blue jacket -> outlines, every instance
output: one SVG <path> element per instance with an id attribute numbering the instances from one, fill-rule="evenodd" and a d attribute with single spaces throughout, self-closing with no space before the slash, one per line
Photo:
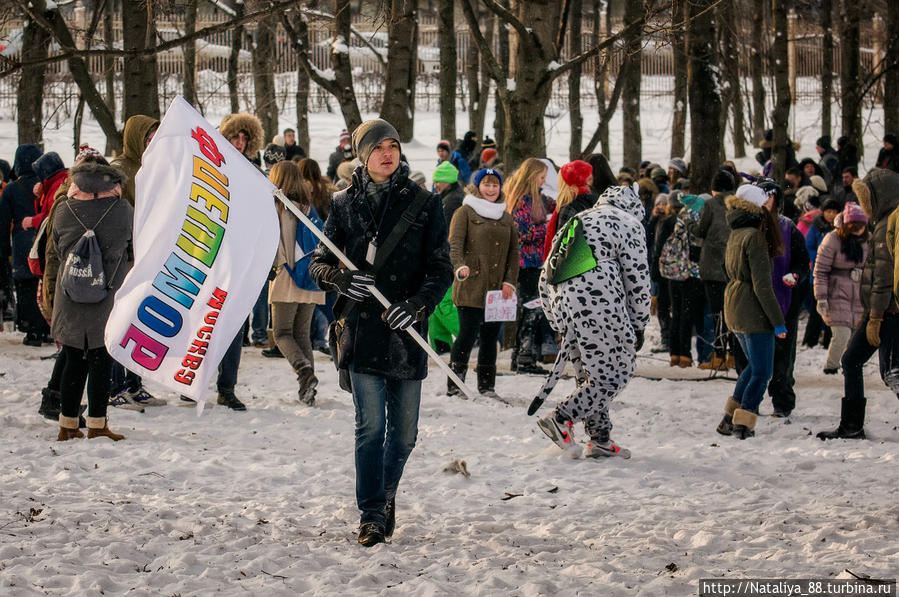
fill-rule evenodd
<path id="1" fill-rule="evenodd" d="M 464 189 L 467 184 L 471 181 L 471 170 L 468 163 L 458 151 L 452 151 L 449 161 L 459 171 L 458 178 L 460 186 Z M 439 165 L 442 161 L 438 160 L 437 164 Z"/>

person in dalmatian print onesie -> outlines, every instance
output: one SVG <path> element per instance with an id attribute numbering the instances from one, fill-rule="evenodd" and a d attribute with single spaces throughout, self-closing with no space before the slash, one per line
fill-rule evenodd
<path id="1" fill-rule="evenodd" d="M 643 342 L 643 332 L 650 316 L 650 289 L 644 232 L 641 224 L 644 212 L 637 190 L 629 186 L 614 186 L 602 193 L 595 206 L 580 213 L 556 235 L 551 253 L 544 266 L 539 285 L 544 310 L 552 327 L 563 336 L 562 345 L 552 372 L 529 410 L 532 415 L 550 393 L 568 362 L 574 366 L 577 382 L 575 390 L 553 410 L 538 421 L 538 426 L 561 448 L 586 457 L 630 456 L 630 452 L 616 444 L 610 437 L 612 425 L 609 415 L 610 402 L 622 391 L 634 374 L 636 354 Z M 584 451 L 574 440 L 572 430 L 575 421 L 583 421 L 589 441 Z"/>

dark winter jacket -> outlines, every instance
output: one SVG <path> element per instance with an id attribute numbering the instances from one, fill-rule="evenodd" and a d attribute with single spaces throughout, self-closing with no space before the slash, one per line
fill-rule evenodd
<path id="1" fill-rule="evenodd" d="M 796 226 L 791 220 L 782 215 L 777 217 L 785 254 L 774 257 L 772 265 L 772 282 L 777 300 L 782 312 L 785 316 L 790 309 L 794 293 L 804 285 L 809 275 L 809 257 L 805 244 L 805 239 Z M 782 277 L 788 273 L 795 274 L 797 279 L 795 287 L 789 287 L 784 282 Z"/>
<path id="2" fill-rule="evenodd" d="M 123 153 L 112 161 L 111 165 L 125 174 L 126 178 L 123 185 L 123 196 L 133 207 L 135 200 L 135 177 L 141 166 L 142 155 L 146 148 L 146 138 L 149 132 L 159 125 L 159 121 L 151 117 L 143 115 L 136 115 L 129 118 L 126 123 L 123 136 Z"/>
<path id="3" fill-rule="evenodd" d="M 467 131 L 464 136 L 463 140 L 457 145 L 456 150 L 469 165 L 470 172 L 473 172 L 477 170 L 480 163 L 480 155 L 477 151 L 477 143 L 475 139 L 476 134 L 472 131 Z"/>
<path id="4" fill-rule="evenodd" d="M 458 182 L 454 182 L 445 188 L 440 195 L 445 221 L 449 227 L 456 210 L 460 208 L 463 200 L 465 196 L 465 192 L 463 188 Z"/>
<path id="5" fill-rule="evenodd" d="M 766 243 L 759 235 L 759 228 L 764 209 L 736 196 L 729 196 L 726 201 L 728 209 L 727 220 L 732 230 L 726 249 L 725 264 L 729 280 L 725 290 L 724 310 L 726 323 L 730 330 L 746 334 L 761 333 L 772 333 L 775 328 L 784 324 L 784 317 L 777 300 L 772 284 L 772 263 Z"/>
<path id="6" fill-rule="evenodd" d="M 703 205 L 698 222 L 688 220 L 687 224 L 690 231 L 696 238 L 703 240 L 699 265 L 700 277 L 703 281 L 727 282 L 727 276 L 724 265 L 727 242 L 729 238 L 731 230 L 727 223 L 727 212 L 724 193 L 715 193 L 711 200 L 707 200 Z"/>
<path id="7" fill-rule="evenodd" d="M 293 161 L 297 157 L 301 159 L 307 157 L 307 155 L 305 151 L 299 144 L 295 143 L 291 145 L 285 145 L 285 159 Z"/>
<path id="8" fill-rule="evenodd" d="M 828 311 L 824 322 L 831 326 L 842 326 L 855 329 L 861 321 L 864 311 L 861 301 L 859 279 L 869 248 L 867 244 L 863 245 L 862 261 L 858 262 L 850 261 L 842 250 L 842 242 L 837 232 L 833 231 L 828 234 L 820 245 L 814 271 L 814 294 L 816 301 L 828 301 Z"/>
<path id="9" fill-rule="evenodd" d="M 463 280 L 456 280 L 453 284 L 453 303 L 457 306 L 484 308 L 487 291 L 502 290 L 502 284 L 517 285 L 519 265 L 517 229 L 510 214 L 503 210 L 498 220 L 478 213 L 475 208 L 479 200 L 468 194 L 463 205 L 453 217 L 450 228 L 450 255 L 454 271 L 464 266 L 469 267 L 469 276 Z"/>
<path id="10" fill-rule="evenodd" d="M 818 163 L 821 167 L 824 173 L 825 182 L 827 183 L 828 188 L 832 188 L 835 184 L 839 184 L 842 173 L 840 166 L 840 160 L 838 154 L 832 147 L 828 146 L 822 154 L 820 154 L 820 159 Z"/>
<path id="11" fill-rule="evenodd" d="M 453 272 L 450 260 L 447 229 L 440 199 L 432 194 L 426 205 L 376 276 L 376 286 L 392 304 L 415 297 L 430 314 L 443 298 L 452 281 Z M 334 195 L 330 214 L 324 226 L 324 232 L 347 256 L 356 266 L 365 269 L 368 244 L 377 237 L 383 242 L 417 193 L 425 191 L 408 179 L 409 168 L 402 162 L 391 179 L 391 185 L 380 202 L 387 207 L 380 233 L 377 229 L 380 218 L 373 213 L 365 190 L 371 180 L 365 167 L 357 167 L 350 186 Z M 353 365 L 357 372 L 397 379 L 423 379 L 427 374 L 427 356 L 406 331 L 392 331 L 382 319 L 385 308 L 371 296 L 354 307 L 347 319 L 347 329 L 341 340 L 341 367 Z M 314 252 L 309 271 L 319 287 L 330 289 L 334 287 L 330 281 L 339 269 L 339 259 L 322 242 Z M 427 337 L 427 318 L 414 325 L 423 337 Z M 340 313 L 341 300 L 334 311 Z"/>
<path id="12" fill-rule="evenodd" d="M 838 141 L 838 148 L 837 152 L 840 163 L 840 172 L 842 175 L 842 170 L 847 167 L 857 168 L 859 160 L 856 146 L 843 138 Z"/>
<path id="13" fill-rule="evenodd" d="M 54 211 L 52 232 L 47 247 L 47 270 L 58 274 L 45 277 L 53 305 L 51 334 L 56 341 L 65 345 L 81 349 L 101 348 L 104 344 L 104 329 L 113 306 L 115 292 L 121 285 L 133 262 L 133 256 L 131 251 L 133 208 L 121 197 L 107 197 L 87 200 L 66 199 L 58 201 L 59 205 Z M 66 256 L 85 231 L 78 219 L 94 231 L 101 250 L 109 292 L 104 300 L 98 303 L 77 303 L 70 300 L 66 293 L 56 288 L 60 264 L 65 262 Z M 113 207 L 98 225 L 94 227 L 109 207 Z"/>
<path id="14" fill-rule="evenodd" d="M 677 219 L 677 215 L 668 215 L 661 217 L 655 226 L 655 231 L 654 244 L 651 248 L 651 262 L 650 275 L 652 280 L 657 282 L 662 279 L 660 271 L 659 262 L 661 251 L 665 243 L 674 230 Z"/>
<path id="15" fill-rule="evenodd" d="M 27 263 L 27 258 L 35 237 L 35 228 L 26 230 L 22 228 L 22 219 L 35 216 L 35 200 L 32 189 L 39 180 L 33 172 L 32 164 L 41 154 L 40 149 L 34 144 L 23 144 L 16 149 L 14 163 L 14 174 L 17 178 L 6 185 L 0 195 L 0 256 L 4 260 L 12 255 L 12 278 L 17 279 L 29 279 L 34 277 Z"/>
<path id="16" fill-rule="evenodd" d="M 338 177 L 337 173 L 337 169 L 344 161 L 352 161 L 354 157 L 353 153 L 351 149 L 344 150 L 341 146 L 337 146 L 336 150 L 330 155 L 326 174 L 331 181 L 336 182 Z"/>
<path id="17" fill-rule="evenodd" d="M 883 169 L 874 169 L 862 179 L 854 181 L 853 188 L 863 209 L 873 225 L 873 231 L 869 243 L 869 250 L 861 280 L 861 297 L 866 312 L 875 315 L 882 315 L 887 311 L 897 311 L 897 299 L 893 291 L 894 261 L 893 248 L 887 243 L 887 233 L 892 212 L 899 206 L 899 173 Z"/>

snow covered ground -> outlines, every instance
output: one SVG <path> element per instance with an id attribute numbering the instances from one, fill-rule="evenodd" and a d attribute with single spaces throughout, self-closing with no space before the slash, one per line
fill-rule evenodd
<path id="1" fill-rule="evenodd" d="M 756 438 L 743 442 L 714 433 L 733 381 L 653 381 L 657 377 L 701 378 L 699 370 L 668 369 L 665 356 L 642 352 L 636 378 L 612 406 L 613 438 L 633 451 L 633 458 L 590 461 L 567 459 L 524 413 L 541 378 L 508 374 L 508 352 L 501 353 L 497 389 L 513 406 L 485 399 L 472 402 L 444 396 L 445 379 L 434 367 L 424 384 L 419 442 L 408 464 L 398 498 L 398 527 L 391 543 L 366 550 L 354 542 L 358 517 L 354 497 L 352 397 L 339 390 L 331 362 L 318 354 L 319 402 L 311 409 L 295 401 L 295 380 L 286 361 L 261 358 L 258 349 L 245 348 L 237 391 L 250 410 L 237 414 L 213 403 L 200 418 L 164 388 L 149 387 L 170 404 L 141 413 L 110 409 L 110 426 L 128 439 L 55 442 L 57 426 L 36 414 L 42 388 L 50 374 L 52 348 L 23 348 L 21 333 L 0 332 L 0 450 L 6 463 L 0 474 L 0 595 L 338 595 L 361 594 L 444 595 L 696 595 L 700 577 L 846 577 L 845 569 L 878 578 L 897 576 L 899 401 L 880 383 L 875 360 L 866 369 L 869 441 L 818 441 L 813 433 L 837 425 L 842 378 L 822 375 L 823 350 L 800 350 L 797 366 L 797 408 L 790 420 L 761 417 Z M 432 175 L 438 116 L 424 113 L 417 120 L 416 140 L 403 146 L 414 168 Z M 648 107 L 643 117 L 646 157 L 666 161 L 670 110 L 662 101 Z M 338 115 L 317 113 L 311 120 L 314 158 L 325 161 L 342 126 Z M 550 156 L 565 163 L 567 121 L 549 121 Z M 812 153 L 816 109 L 799 113 L 803 156 Z M 47 146 L 70 161 L 69 130 L 47 131 Z M 16 126 L 0 121 L 0 153 L 11 160 Z M 85 122 L 85 140 L 102 148 L 102 136 L 94 123 Z M 471 478 L 443 470 L 455 460 L 465 460 Z M 544 410 L 573 387 L 567 379 L 559 385 Z M 867 140 L 868 161 L 876 154 L 878 132 Z M 617 118 L 611 136 L 621 133 Z"/>

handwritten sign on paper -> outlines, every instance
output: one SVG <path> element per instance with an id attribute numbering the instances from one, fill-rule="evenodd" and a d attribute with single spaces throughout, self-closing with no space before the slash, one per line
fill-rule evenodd
<path id="1" fill-rule="evenodd" d="M 517 298 L 514 294 L 510 299 L 503 299 L 501 290 L 487 291 L 485 306 L 485 322 L 515 321 L 517 314 Z"/>

